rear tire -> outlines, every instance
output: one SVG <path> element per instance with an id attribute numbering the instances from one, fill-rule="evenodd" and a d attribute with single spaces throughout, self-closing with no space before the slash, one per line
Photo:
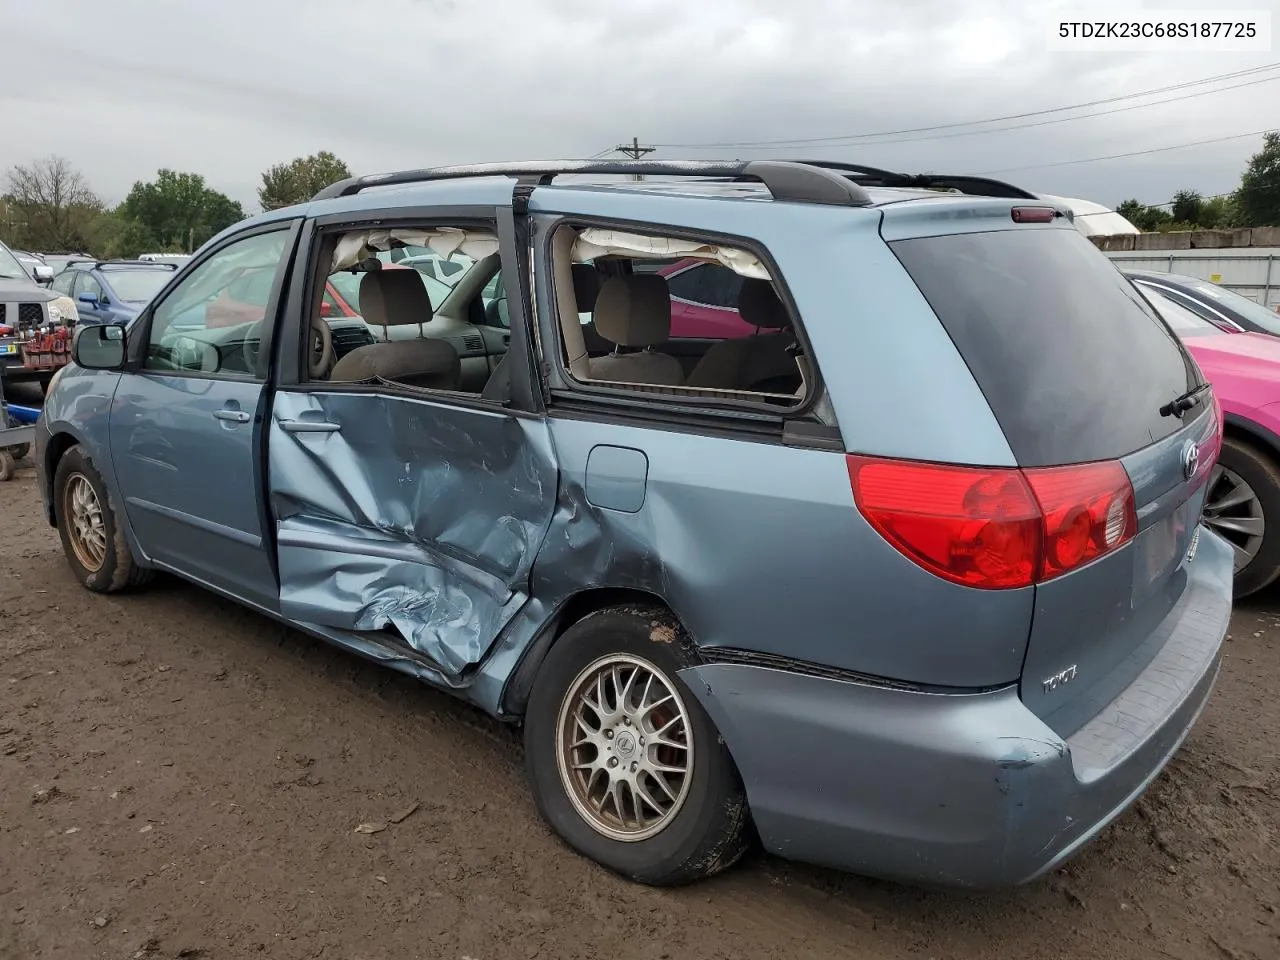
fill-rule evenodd
<path id="1" fill-rule="evenodd" d="M 1252 444 L 1228 435 L 1224 440 L 1221 454 L 1206 494 L 1204 523 L 1227 539 L 1236 551 L 1234 594 L 1238 599 L 1267 587 L 1280 576 L 1280 467 L 1273 458 Z M 1250 502 L 1233 502 L 1233 491 L 1240 495 L 1251 494 Z M 1256 543 L 1256 552 L 1247 561 L 1243 555 Z M 1260 519 L 1262 532 L 1259 543 L 1255 534 Z"/>
<path id="2" fill-rule="evenodd" d="M 89 590 L 100 593 L 110 593 L 143 586 L 153 577 L 153 571 L 138 564 L 125 538 L 115 505 L 105 484 L 92 462 L 80 446 L 73 446 L 60 458 L 55 472 L 53 488 L 57 527 L 68 562 L 77 579 Z"/>
<path id="3" fill-rule="evenodd" d="M 709 876 L 735 863 L 746 849 L 748 810 L 744 788 L 730 754 L 706 712 L 676 673 L 697 660 L 691 641 L 666 610 L 619 606 L 591 614 L 565 632 L 548 654 L 537 675 L 525 719 L 526 764 L 538 809 L 550 826 L 576 851 L 631 880 L 652 885 L 678 885 Z"/>

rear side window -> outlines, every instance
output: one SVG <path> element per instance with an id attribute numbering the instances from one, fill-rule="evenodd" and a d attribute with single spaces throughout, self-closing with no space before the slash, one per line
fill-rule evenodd
<path id="1" fill-rule="evenodd" d="M 1119 458 L 1174 433 L 1182 424 L 1176 417 L 1161 417 L 1159 408 L 1198 384 L 1198 375 L 1183 348 L 1128 281 L 1086 238 L 1073 229 L 1026 229 L 900 240 L 890 245 L 933 308 L 981 387 L 1020 465 L 1032 467 Z"/>

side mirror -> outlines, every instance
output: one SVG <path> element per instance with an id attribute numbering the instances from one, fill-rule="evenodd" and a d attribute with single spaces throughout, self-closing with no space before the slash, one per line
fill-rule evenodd
<path id="1" fill-rule="evenodd" d="M 118 370 L 124 367 L 126 356 L 126 338 L 124 325 L 116 324 L 95 324 L 77 327 L 73 336 L 72 351 L 72 359 L 80 367 L 92 370 Z"/>
<path id="2" fill-rule="evenodd" d="M 487 325 L 505 328 L 510 327 L 510 322 L 506 299 L 502 298 L 489 301 L 485 307 L 485 314 Z"/>
<path id="3" fill-rule="evenodd" d="M 77 295 L 77 301 L 94 306 L 98 305 L 98 299 L 95 294 L 86 292 Z"/>
<path id="4" fill-rule="evenodd" d="M 331 304 L 328 300 L 322 300 L 319 311 L 319 316 L 323 318 L 328 318 L 332 316 L 333 312 Z"/>
<path id="5" fill-rule="evenodd" d="M 33 267 L 33 276 L 37 283 L 45 285 L 52 283 L 54 276 L 52 268 L 45 264 L 38 264 Z"/>

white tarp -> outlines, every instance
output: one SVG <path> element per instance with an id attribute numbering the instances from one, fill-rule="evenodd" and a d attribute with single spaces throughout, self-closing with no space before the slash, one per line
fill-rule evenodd
<path id="1" fill-rule="evenodd" d="M 488 231 L 468 231 L 452 227 L 440 227 L 427 230 L 407 228 L 381 229 L 350 233 L 341 237 L 334 252 L 330 273 L 354 267 L 362 260 L 390 249 L 392 239 L 404 244 L 426 248 L 448 260 L 457 252 L 477 261 L 496 253 L 499 248 L 497 237 Z"/>
<path id="2" fill-rule="evenodd" d="M 573 262 L 581 262 L 608 255 L 661 259 L 680 257 L 690 257 L 722 264 L 742 276 L 767 280 L 771 279 L 767 270 L 758 258 L 744 250 L 712 244 L 675 238 L 651 236 L 604 228 L 586 228 L 580 231 L 570 253 Z"/>

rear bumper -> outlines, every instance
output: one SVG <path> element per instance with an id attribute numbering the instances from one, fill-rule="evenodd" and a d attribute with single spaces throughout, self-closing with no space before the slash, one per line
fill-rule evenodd
<path id="1" fill-rule="evenodd" d="M 976 694 L 932 694 L 879 687 L 755 666 L 715 663 L 689 668 L 681 676 L 718 725 L 742 774 L 756 825 L 766 849 L 781 856 L 899 880 L 976 888 L 1006 887 L 1031 880 L 1067 859 L 1140 796 L 1179 747 L 1207 701 L 1219 669 L 1221 645 L 1230 616 L 1232 569 L 1230 549 L 1221 539 L 1202 528 L 1197 556 L 1189 565 L 1186 595 L 1161 626 L 1169 631 L 1169 642 L 1133 682 L 1072 737 L 1062 739 L 1022 704 L 1014 687 Z"/>

